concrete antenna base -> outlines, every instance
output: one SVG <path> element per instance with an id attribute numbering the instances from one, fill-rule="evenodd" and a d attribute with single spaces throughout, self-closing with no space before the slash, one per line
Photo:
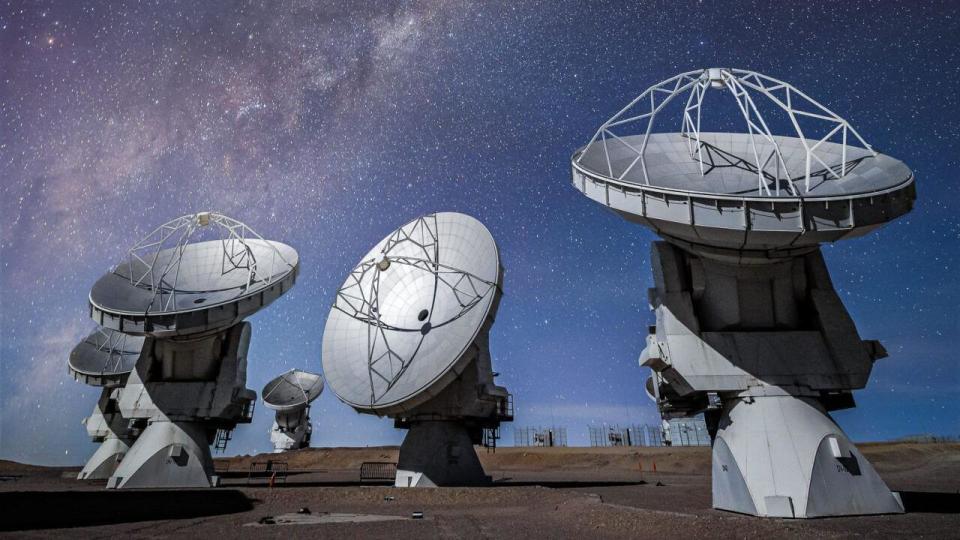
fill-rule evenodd
<path id="1" fill-rule="evenodd" d="M 212 477 L 214 469 L 206 428 L 200 423 L 158 421 L 150 423 L 133 445 L 107 484 L 107 488 L 168 488 L 211 487 L 214 483 Z"/>
<path id="2" fill-rule="evenodd" d="M 491 483 L 491 478 L 486 475 L 476 453 L 468 428 L 458 421 L 420 421 L 412 424 L 400 448 L 395 487 L 430 487 L 456 485 L 482 485 Z"/>
<path id="3" fill-rule="evenodd" d="M 136 438 L 129 428 L 128 421 L 121 416 L 117 410 L 117 398 L 121 389 L 107 387 L 102 390 L 100 398 L 91 415 L 83 420 L 88 434 L 94 441 L 102 443 L 87 462 L 78 475 L 77 480 L 106 480 L 112 475 Z"/>
<path id="4" fill-rule="evenodd" d="M 87 462 L 76 478 L 79 480 L 106 480 L 112 476 L 130 448 L 130 443 L 115 436 L 110 436 L 103 441 L 92 456 Z"/>
<path id="5" fill-rule="evenodd" d="M 713 448 L 713 508 L 766 517 L 803 518 L 830 516 L 899 513 L 904 511 L 899 497 L 892 493 L 870 464 L 826 413 L 817 400 L 794 396 L 766 386 L 767 394 L 778 391 L 783 395 L 746 396 L 730 400 L 725 406 Z"/>

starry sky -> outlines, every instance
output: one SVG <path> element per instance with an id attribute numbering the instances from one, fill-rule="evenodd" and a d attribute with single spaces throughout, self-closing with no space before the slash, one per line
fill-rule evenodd
<path id="1" fill-rule="evenodd" d="M 823 248 L 836 286 L 865 339 L 881 338 L 891 356 L 877 363 L 867 389 L 855 393 L 859 407 L 834 416 L 857 442 L 921 433 L 959 435 L 960 366 L 957 362 L 960 247 L 958 172 L 960 163 L 960 9 L 957 4 L 929 2 L 532 2 L 126 2 L 0 0 L 0 458 L 48 464 L 81 464 L 95 450 L 79 421 L 91 412 L 100 391 L 71 380 L 65 365 L 71 347 L 95 327 L 87 314 L 86 295 L 95 280 L 156 225 L 183 214 L 218 210 L 298 249 L 303 268 L 292 292 L 255 316 L 247 386 L 259 391 L 270 378 L 293 367 L 319 371 L 322 329 L 336 289 L 361 256 L 391 230 L 421 214 L 445 210 L 469 213 L 484 222 L 497 239 L 506 271 L 504 297 L 490 338 L 495 368 L 517 401 L 516 425 L 563 425 L 572 444 L 588 445 L 587 423 L 653 423 L 657 411 L 641 389 L 647 375 L 636 363 L 651 316 L 646 305 L 651 233 L 611 214 L 569 186 L 569 155 L 605 120 L 649 85 L 683 71 L 720 65 L 750 69 L 790 82 L 850 121 L 875 148 L 907 162 L 919 179 L 915 211 L 872 235 Z M 314 446 L 398 444 L 403 436 L 388 420 L 357 414 L 328 391 L 313 405 Z M 260 406 L 252 424 L 238 427 L 227 453 L 268 451 L 271 412 Z M 512 426 L 505 424 L 503 444 L 512 444 Z"/>

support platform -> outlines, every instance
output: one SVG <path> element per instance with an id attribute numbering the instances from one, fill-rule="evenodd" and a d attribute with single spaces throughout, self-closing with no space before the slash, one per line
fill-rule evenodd
<path id="1" fill-rule="evenodd" d="M 766 517 L 797 518 L 894 513 L 904 512 L 898 495 L 892 493 L 870 464 L 815 400 L 787 394 L 770 395 L 774 389 L 766 388 L 768 395 L 743 397 L 731 401 L 725 406 L 713 448 L 713 506 L 718 509 Z"/>
<path id="2" fill-rule="evenodd" d="M 215 485 L 213 462 L 206 428 L 201 423 L 158 421 L 148 425 L 108 482 L 107 488 L 186 488 L 211 487 Z"/>
<path id="3" fill-rule="evenodd" d="M 395 487 L 473 486 L 490 484 L 491 480 L 485 473 L 474 448 L 468 428 L 458 421 L 421 421 L 411 425 L 400 449 Z"/>

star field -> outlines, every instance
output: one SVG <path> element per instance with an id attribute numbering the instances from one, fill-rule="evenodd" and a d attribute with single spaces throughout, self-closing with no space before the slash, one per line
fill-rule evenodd
<path id="1" fill-rule="evenodd" d="M 570 444 L 587 444 L 588 422 L 654 422 L 657 413 L 641 388 L 647 375 L 636 363 L 651 316 L 646 304 L 651 233 L 604 210 L 569 186 L 569 157 L 603 121 L 650 85 L 682 71 L 719 65 L 752 69 L 789 82 L 849 120 L 872 146 L 907 163 L 918 177 L 918 204 L 911 214 L 864 238 L 823 247 L 835 283 L 864 339 L 882 339 L 891 356 L 877 363 L 867 389 L 856 393 L 858 408 L 834 415 L 854 440 L 875 440 L 920 433 L 959 435 L 960 369 L 955 352 L 960 323 L 960 220 L 957 215 L 960 156 L 960 11 L 954 3 L 820 2 L 786 5 L 764 2 L 421 2 L 146 2 L 0 1 L 0 458 L 42 463 L 79 464 L 95 450 L 79 421 L 91 412 L 100 391 L 73 381 L 65 369 L 69 350 L 93 328 L 85 297 L 94 281 L 152 227 L 180 215 L 212 209 L 243 221 L 263 235 L 297 247 L 303 267 L 293 291 L 250 320 L 254 324 L 247 386 L 258 391 L 270 378 L 292 367 L 319 371 L 323 324 L 337 288 L 360 257 L 387 233 L 420 214 L 445 210 L 465 212 L 483 221 L 497 239 L 506 271 L 505 292 L 490 339 L 498 380 L 515 395 L 518 425 L 567 425 Z M 313 407 L 314 446 L 396 444 L 403 437 L 388 420 L 358 415 L 327 391 Z M 228 453 L 268 451 L 271 414 L 260 408 L 252 425 L 237 428 Z"/>

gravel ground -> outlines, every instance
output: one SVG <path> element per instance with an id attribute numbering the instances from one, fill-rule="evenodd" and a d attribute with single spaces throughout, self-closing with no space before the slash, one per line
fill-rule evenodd
<path id="1" fill-rule="evenodd" d="M 588 449 L 580 449 L 569 467 L 558 469 L 549 458 L 552 450 L 527 450 L 518 458 L 519 448 L 503 452 L 504 469 L 492 469 L 494 458 L 483 458 L 495 482 L 493 487 L 477 488 L 397 489 L 386 486 L 356 486 L 356 469 L 340 469 L 291 476 L 287 486 L 247 486 L 244 479 L 227 480 L 224 487 L 212 490 L 106 492 L 100 484 L 77 482 L 61 469 L 26 467 L 5 463 L 0 466 L 0 516 L 1 535 L 36 538 L 68 536 L 72 538 L 194 536 L 209 538 L 404 538 L 626 538 L 700 537 L 704 538 L 789 537 L 815 538 L 856 537 L 903 537 L 960 538 L 960 447 L 949 446 L 932 453 L 929 448 L 872 449 L 882 475 L 894 490 L 902 490 L 905 502 L 913 511 L 903 515 L 807 520 L 764 520 L 710 509 L 710 478 L 700 470 L 703 456 L 694 452 L 666 467 L 684 472 L 641 473 L 600 452 L 605 466 L 586 468 L 579 460 L 597 460 Z M 912 456 L 914 463 L 905 463 L 898 457 Z M 258 524 L 264 518 L 273 518 L 274 524 Z M 413 512 L 423 512 L 423 519 L 412 519 Z M 296 514 L 305 507 L 311 514 Z M 298 524 L 275 524 L 290 520 Z"/>

